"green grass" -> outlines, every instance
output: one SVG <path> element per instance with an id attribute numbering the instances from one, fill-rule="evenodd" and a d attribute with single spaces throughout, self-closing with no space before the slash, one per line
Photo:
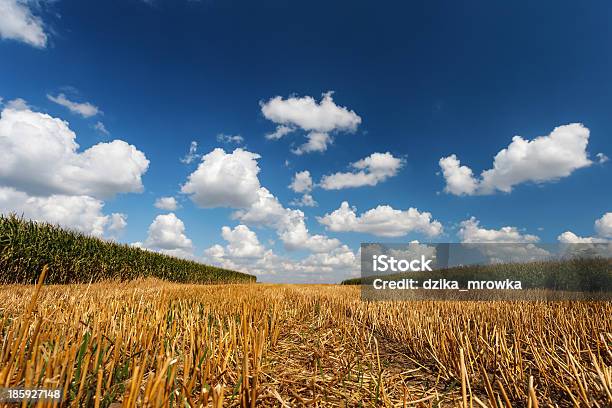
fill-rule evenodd
<path id="1" fill-rule="evenodd" d="M 255 282 L 256 278 L 252 275 L 207 265 L 104 240 L 49 224 L 25 220 L 14 215 L 0 215 L 0 284 L 17 283 L 27 284 L 36 282 L 44 264 L 50 266 L 45 283 L 58 284 L 93 282 L 108 279 L 126 280 L 144 277 L 153 277 L 175 282 L 192 283 L 238 283 Z"/>

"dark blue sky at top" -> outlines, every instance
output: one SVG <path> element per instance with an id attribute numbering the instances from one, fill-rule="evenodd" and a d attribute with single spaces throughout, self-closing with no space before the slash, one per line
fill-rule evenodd
<path id="1" fill-rule="evenodd" d="M 609 163 L 581 169 L 556 183 L 518 185 L 511 194 L 459 197 L 443 193 L 444 179 L 437 174 L 439 158 L 454 153 L 477 174 L 492 165 L 493 156 L 519 134 L 528 139 L 547 134 L 556 126 L 580 121 L 592 131 L 588 149 L 592 158 L 600 151 L 612 157 L 612 8 L 608 2 L 522 1 L 317 2 L 157 1 L 150 5 L 137 0 L 103 1 L 63 0 L 45 5 L 42 14 L 51 31 L 50 45 L 42 50 L 9 41 L 0 41 L 0 97 L 26 99 L 31 105 L 70 121 L 82 148 L 105 139 L 92 131 L 91 120 L 79 118 L 47 100 L 45 95 L 73 87 L 80 99 L 92 102 L 104 111 L 103 121 L 113 136 L 133 143 L 152 163 L 144 178 L 145 193 L 122 195 L 105 205 L 108 210 L 128 213 L 129 223 L 123 241 L 144 240 L 147 226 L 158 212 L 151 204 L 157 196 L 175 194 L 195 165 L 187 166 L 178 162 L 194 139 L 204 154 L 220 144 L 214 138 L 219 133 L 243 135 L 247 149 L 260 154 L 260 181 L 286 205 L 296 195 L 287 188 L 295 171 L 309 169 L 316 181 L 324 174 L 345 170 L 348 164 L 378 151 L 406 156 L 406 165 L 398 175 L 374 187 L 334 191 L 314 190 L 319 207 L 305 209 L 311 232 L 323 232 L 314 217 L 336 209 L 345 199 L 363 211 L 382 204 L 428 211 L 446 227 L 442 241 L 456 241 L 453 225 L 473 215 L 488 229 L 511 225 L 540 236 L 544 242 L 551 242 L 567 228 L 581 235 L 593 235 L 593 221 L 610 209 L 611 191 Z M 355 134 L 338 134 L 327 152 L 296 156 L 290 153 L 291 144 L 304 141 L 297 134 L 279 141 L 267 141 L 263 135 L 275 128 L 260 112 L 259 102 L 277 95 L 319 95 L 333 89 L 335 103 L 355 111 L 364 120 Z M 222 225 L 235 225 L 226 209 L 201 210 L 185 199 L 180 214 L 198 251 L 220 241 L 219 230 Z M 331 234 L 354 248 L 373 237 L 352 233 Z M 416 235 L 388 241 L 424 238 Z"/>

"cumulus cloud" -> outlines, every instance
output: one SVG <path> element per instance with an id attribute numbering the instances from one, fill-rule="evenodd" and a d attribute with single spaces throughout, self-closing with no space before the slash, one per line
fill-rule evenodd
<path id="1" fill-rule="evenodd" d="M 250 206 L 257 198 L 257 192 L 260 187 L 258 176 L 260 170 L 256 161 L 261 157 L 257 154 L 249 152 L 240 148 L 235 149 L 232 153 L 226 153 L 222 148 L 217 148 L 203 156 L 201 162 L 196 170 L 190 174 L 187 181 L 181 188 L 181 192 L 189 195 L 192 201 L 202 208 L 222 207 L 241 208 Z"/>
<path id="2" fill-rule="evenodd" d="M 102 122 L 98 121 L 93 126 L 94 130 L 95 130 L 100 134 L 104 136 L 109 136 L 110 134 L 110 133 Z"/>
<path id="3" fill-rule="evenodd" d="M 28 102 L 21 98 L 15 98 L 17 99 L 10 100 L 6 103 L 6 107 L 7 109 L 20 110 L 26 110 L 30 109 Z"/>
<path id="4" fill-rule="evenodd" d="M 503 227 L 498 230 L 482 228 L 479 222 L 475 217 L 471 217 L 470 219 L 462 221 L 460 224 L 460 228 L 458 235 L 462 243 L 534 243 L 539 241 L 538 236 L 527 234 L 523 234 L 515 227 L 507 226 Z"/>
<path id="5" fill-rule="evenodd" d="M 256 234 L 244 225 L 239 225 L 232 229 L 227 226 L 222 227 L 222 238 L 229 243 L 224 251 L 231 257 L 234 258 L 256 258 L 261 257 L 264 253 L 264 248 L 259 241 Z"/>
<path id="6" fill-rule="evenodd" d="M 196 160 L 200 157 L 197 153 L 197 151 L 198 143 L 195 141 L 191 141 L 188 153 L 182 158 L 181 157 L 180 162 L 185 164 L 189 164 Z"/>
<path id="7" fill-rule="evenodd" d="M 226 207 L 236 209 L 232 217 L 247 225 L 251 225 L 274 228 L 288 250 L 300 250 L 321 251 L 338 246 L 340 241 L 321 235 L 311 235 L 306 227 L 304 213 L 299 210 L 285 208 L 269 190 L 261 186 L 258 176 L 260 170 L 257 161 L 260 155 L 239 148 L 230 153 L 226 153 L 223 149 L 218 148 L 202 157 L 202 161 L 198 167 L 188 178 L 187 182 L 182 186 L 181 191 L 189 195 L 193 202 L 203 208 Z"/>
<path id="8" fill-rule="evenodd" d="M 303 144 L 292 150 L 293 153 L 297 155 L 301 155 L 305 153 L 318 152 L 323 152 L 327 150 L 327 146 L 333 142 L 332 138 L 329 134 L 320 132 L 311 132 L 306 135 L 308 141 Z"/>
<path id="9" fill-rule="evenodd" d="M 558 236 L 557 238 L 560 243 L 571 244 L 582 244 L 601 243 L 605 243 L 609 240 L 603 238 L 595 237 L 581 237 L 570 231 L 566 231 Z"/>
<path id="10" fill-rule="evenodd" d="M 223 143 L 228 143 L 239 144 L 243 143 L 244 139 L 241 135 L 229 135 L 221 133 L 222 134 L 218 134 L 216 138 L 218 142 Z"/>
<path id="11" fill-rule="evenodd" d="M 329 175 L 325 175 L 321 180 L 320 185 L 323 189 L 332 190 L 365 186 L 374 186 L 397 174 L 404 164 L 404 159 L 394 157 L 390 152 L 384 153 L 375 153 L 350 165 L 355 170 L 352 172 L 340 172 Z"/>
<path id="12" fill-rule="evenodd" d="M 393 245 L 384 248 L 384 252 L 379 250 L 378 254 L 382 252 L 394 257 L 397 259 L 415 259 L 424 256 L 429 259 L 437 260 L 437 249 L 435 245 L 420 244 L 418 240 L 414 240 L 405 245 Z M 376 245 L 368 245 L 366 248 L 366 254 L 369 252 L 376 251 Z M 371 259 L 371 256 L 367 257 Z"/>
<path id="13" fill-rule="evenodd" d="M 170 255 L 182 257 L 190 257 L 192 253 L 192 241 L 185 235 L 185 226 L 182 220 L 177 217 L 173 212 L 168 214 L 158 215 L 151 224 L 148 229 L 148 236 L 144 243 L 146 248 L 165 253 Z"/>
<path id="14" fill-rule="evenodd" d="M 289 186 L 290 189 L 297 193 L 307 193 L 311 191 L 313 187 L 313 182 L 309 171 L 307 170 L 301 172 L 297 172 L 294 176 L 292 182 Z"/>
<path id="15" fill-rule="evenodd" d="M 599 152 L 601 153 L 597 153 L 596 156 L 598 163 L 600 164 L 607 163 L 605 162 L 609 161 L 609 157 L 603 153 Z"/>
<path id="16" fill-rule="evenodd" d="M 311 194 L 303 194 L 299 199 L 295 199 L 290 202 L 290 205 L 301 207 L 316 207 L 318 204 Z"/>
<path id="17" fill-rule="evenodd" d="M 286 210 L 286 214 L 278 230 L 278 234 L 285 247 L 289 250 L 306 250 L 317 253 L 328 252 L 341 245 L 339 240 L 318 234 L 312 235 L 306 226 L 303 212 L 299 210 Z"/>
<path id="18" fill-rule="evenodd" d="M 445 191 L 455 195 L 470 195 L 474 194 L 478 186 L 476 179 L 474 178 L 472 170 L 466 166 L 462 166 L 459 159 L 457 159 L 456 154 L 440 159 L 439 164 L 446 182 Z"/>
<path id="19" fill-rule="evenodd" d="M 127 215 L 119 213 L 103 214 L 103 200 L 119 193 L 139 192 L 143 189 L 141 177 L 146 171 L 149 163 L 144 154 L 125 142 L 118 140 L 108 143 L 99 143 L 79 153 L 75 134 L 68 128 L 68 123 L 48 115 L 32 111 L 24 100 L 10 101 L 4 108 L 0 116 L 0 213 L 13 213 L 38 221 L 44 221 L 70 228 L 99 237 L 115 237 L 127 226 Z"/>
<path id="20" fill-rule="evenodd" d="M 266 134 L 265 137 L 269 140 L 277 140 L 290 133 L 294 131 L 295 131 L 295 129 L 291 127 L 283 125 L 279 125 L 274 132 Z"/>
<path id="21" fill-rule="evenodd" d="M 296 126 L 307 131 L 329 132 L 337 130 L 355 131 L 361 122 L 361 118 L 353 111 L 335 104 L 331 91 L 323 94 L 321 101 L 319 103 L 313 98 L 309 96 L 301 97 L 293 96 L 285 99 L 280 96 L 275 97 L 266 102 L 261 103 L 261 110 L 265 118 L 277 124 L 291 126 Z"/>
<path id="22" fill-rule="evenodd" d="M 439 164 L 446 182 L 445 192 L 457 195 L 492 194 L 497 191 L 511 192 L 514 186 L 527 182 L 542 183 L 556 180 L 568 176 L 578 169 L 589 166 L 593 163 L 588 158 L 587 148 L 590 130 L 578 122 L 571 124 L 557 127 L 548 135 L 538 137 L 532 140 L 526 140 L 519 136 L 514 136 L 509 146 L 497 153 L 494 159 L 492 168 L 481 173 L 480 177 L 476 178 L 469 167 L 463 166 L 454 154 L 440 159 Z"/>
<path id="23" fill-rule="evenodd" d="M 358 232 L 367 233 L 378 236 L 391 237 L 397 237 L 406 235 L 412 232 L 419 232 L 429 236 L 436 236 L 442 233 L 443 229 L 441 223 L 432 219 L 431 213 L 427 212 L 420 212 L 414 208 L 410 208 L 404 211 L 395 209 L 387 205 L 381 205 L 365 212 L 358 216 L 356 213 L 356 208 L 350 206 L 348 202 L 344 201 L 338 209 L 321 217 L 317 217 L 317 220 L 328 229 L 332 231 L 343 232 Z"/>
<path id="24" fill-rule="evenodd" d="M 298 267 L 307 272 L 322 272 L 345 271 L 353 277 L 359 269 L 360 263 L 360 256 L 355 254 L 345 244 L 330 251 L 312 254 L 307 257 L 299 263 Z"/>
<path id="25" fill-rule="evenodd" d="M 116 233 L 121 231 L 124 230 L 127 225 L 127 215 L 120 213 L 113 213 L 110 217 L 109 225 L 108 226 L 108 230 L 112 233 Z"/>
<path id="26" fill-rule="evenodd" d="M 582 237 L 570 231 L 565 231 L 557 237 L 558 241 L 562 243 L 605 243 L 612 239 L 612 212 L 607 212 L 600 218 L 595 221 L 594 226 L 597 236 Z"/>
<path id="27" fill-rule="evenodd" d="M 261 187 L 257 192 L 257 200 L 252 204 L 248 208 L 236 211 L 233 216 L 244 223 L 251 225 L 270 227 L 276 229 L 278 235 L 287 250 L 309 250 L 315 252 L 327 251 L 340 245 L 339 240 L 329 238 L 323 235 L 311 235 L 305 223 L 305 216 L 302 211 L 283 207 L 276 197 L 265 188 Z"/>
<path id="28" fill-rule="evenodd" d="M 267 250 L 257 257 L 241 257 L 232 255 L 229 248 L 233 243 L 229 243 L 225 247 L 221 245 L 216 244 L 204 250 L 204 254 L 203 261 L 210 264 L 224 268 L 251 274 L 258 276 L 274 275 L 278 272 L 283 272 L 279 270 L 281 258 L 274 254 L 272 250 Z"/>
<path id="29" fill-rule="evenodd" d="M 159 209 L 169 211 L 174 211 L 178 208 L 178 204 L 177 200 L 173 197 L 160 197 L 155 201 L 154 206 Z"/>
<path id="30" fill-rule="evenodd" d="M 117 213 L 106 215 L 102 212 L 104 203 L 99 200 L 88 196 L 78 195 L 72 196 L 56 194 L 45 197 L 36 197 L 10 187 L 0 187 L 0 213 L 7 214 L 11 213 L 40 222 L 47 222 L 82 232 L 86 234 L 101 237 L 105 235 L 114 235 L 123 229 L 127 224 L 125 215 Z"/>
<path id="31" fill-rule="evenodd" d="M 62 92 L 56 96 L 51 95 L 47 93 L 47 98 L 51 101 L 55 103 L 65 107 L 73 113 L 77 114 L 85 118 L 88 118 L 96 115 L 100 112 L 99 108 L 92 104 L 88 102 L 80 103 L 69 100 Z"/>
<path id="32" fill-rule="evenodd" d="M 474 217 L 460 222 L 460 229 L 457 235 L 465 246 L 474 248 L 488 258 L 490 263 L 529 262 L 550 259 L 551 255 L 549 251 L 536 245 L 539 241 L 539 237 L 534 235 L 521 233 L 516 227 L 506 226 L 499 229 L 487 229 L 480 226 L 479 221 Z M 477 245 L 480 244 L 493 244 L 501 244 L 499 245 Z"/>
<path id="33" fill-rule="evenodd" d="M 233 217 L 242 221 L 250 225 L 254 225 L 278 228 L 286 223 L 286 219 L 293 210 L 286 209 L 271 192 L 264 187 L 260 187 L 255 192 L 255 201 L 234 212 Z"/>
<path id="34" fill-rule="evenodd" d="M 141 192 L 143 188 L 141 177 L 147 171 L 149 162 L 143 153 L 127 143 L 121 140 L 97 144 L 80 153 L 75 134 L 68 126 L 67 122 L 49 115 L 33 111 L 28 108 L 17 109 L 8 106 L 3 109 L 0 118 L 0 184 L 13 187 L 32 195 L 62 194 L 67 195 L 86 195 L 97 198 L 108 198 L 118 193 Z"/>
<path id="35" fill-rule="evenodd" d="M 43 21 L 37 16 L 33 14 L 30 7 L 33 2 L 21 0 L 0 0 L 0 38 L 14 40 L 22 42 L 38 48 L 45 48 L 47 44 L 47 35 L 45 32 L 45 27 Z"/>
<path id="36" fill-rule="evenodd" d="M 355 132 L 362 119 L 353 111 L 341 106 L 336 105 L 332 96 L 333 92 L 328 92 L 323 94 L 320 102 L 309 96 L 302 97 L 294 96 L 285 99 L 280 96 L 272 98 L 266 102 L 260 102 L 261 110 L 265 118 L 277 124 L 276 131 L 267 135 L 266 138 L 273 140 L 279 139 L 292 132 L 297 128 L 307 132 L 308 141 L 292 151 L 296 154 L 300 154 L 317 151 L 323 152 L 333 140 L 330 133 L 339 132 Z"/>
<path id="37" fill-rule="evenodd" d="M 599 236 L 607 238 L 612 238 L 612 212 L 607 212 L 599 219 L 595 221 L 595 229 Z"/>
<path id="38" fill-rule="evenodd" d="M 239 225 L 232 230 L 228 227 L 222 228 L 222 237 L 229 243 L 225 246 L 216 244 L 204 250 L 204 261 L 226 268 L 245 272 L 265 277 L 269 280 L 273 280 L 275 275 L 280 275 L 285 279 L 289 278 L 295 281 L 310 281 L 317 279 L 327 282 L 337 282 L 349 276 L 355 276 L 359 269 L 359 253 L 355 254 L 345 245 L 338 246 L 327 252 L 313 253 L 302 259 L 297 260 L 277 255 L 270 249 L 266 249 L 260 244 L 256 234 L 244 225 Z"/>

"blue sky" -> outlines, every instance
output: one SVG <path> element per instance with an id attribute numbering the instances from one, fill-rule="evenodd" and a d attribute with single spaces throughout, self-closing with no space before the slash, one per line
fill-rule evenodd
<path id="1" fill-rule="evenodd" d="M 351 263 L 361 242 L 500 240 L 555 242 L 559 240 L 608 240 L 612 235 L 610 172 L 612 149 L 612 51 L 611 7 L 605 2 L 513 2 L 505 4 L 486 2 L 310 2 L 290 5 L 286 2 L 142 1 L 133 0 L 100 2 L 0 0 L 0 89 L 5 127 L 0 122 L 0 145 L 4 144 L 4 161 L 16 158 L 12 168 L 0 165 L 1 211 L 14 211 L 150 248 L 252 271 L 264 281 L 335 281 L 354 272 Z M 15 123 L 43 120 L 42 113 L 68 122 L 80 147 L 72 153 L 77 156 L 90 147 L 118 140 L 126 142 L 104 150 L 96 168 L 73 155 L 67 159 L 80 173 L 49 181 L 43 188 L 33 189 L 31 180 L 45 178 L 45 155 L 31 156 Z M 181 162 L 193 141 L 197 142 L 197 154 L 205 155 L 220 147 L 226 152 L 219 162 L 247 165 L 232 176 L 259 184 L 244 189 L 240 205 L 223 191 L 214 209 L 180 190 L 204 161 Z M 237 216 L 251 208 L 257 188 L 266 188 L 282 207 L 271 218 L 289 217 L 286 224 Z M 122 170 L 129 144 L 149 160 L 124 184 L 119 183 L 110 168 Z M 351 173 L 351 181 L 363 186 L 326 189 L 320 185 L 323 175 Z M 240 184 L 222 168 L 223 183 L 206 179 L 193 187 L 201 194 L 214 194 L 214 186 Z M 325 150 L 294 154 L 312 133 L 326 134 Z M 299 194 L 288 187 L 296 173 L 308 170 L 315 186 Z M 346 221 L 332 215 L 346 201 L 356 216 L 379 207 L 368 220 Z M 483 182 L 480 173 L 493 167 L 494 157 L 504 148 L 524 154 L 496 162 L 500 169 Z M 62 213 L 82 211 L 84 196 L 104 206 L 74 221 Z M 170 211 L 154 207 L 155 200 L 161 197 L 175 197 L 179 207 Z M 390 156 L 376 156 L 381 168 L 350 166 L 353 162 L 388 152 Z M 309 230 L 300 243 L 287 244 L 296 224 Z M 276 141 L 265 137 L 283 123 L 294 130 Z M 313 207 L 291 205 L 306 192 L 319 204 Z M 550 138 L 523 148 L 511 139 L 517 134 L 527 142 L 539 136 Z M 410 207 L 431 215 L 422 225 L 406 212 Z M 439 161 L 454 154 L 460 160 L 443 171 Z M 240 159 L 232 153 L 237 147 L 260 156 Z M 333 91 L 330 109 L 321 107 L 323 93 Z M 217 135 L 242 136 L 240 143 L 219 141 Z M 216 166 L 212 160 L 201 170 L 205 179 Z M 51 202 L 61 208 L 50 211 L 49 196 L 64 196 Z M 28 140 L 39 141 L 51 136 L 40 132 Z M 254 163 L 261 169 L 254 176 L 248 167 Z M 396 232 L 384 233 L 388 225 L 399 226 Z M 56 103 L 59 95 L 75 105 Z M 89 218 L 105 226 L 89 227 Z M 300 111 L 291 101 L 305 104 Z M 31 157 L 42 159 L 24 166 Z M 108 133 L 94 127 L 101 122 Z M 268 105 L 277 96 L 278 106 Z M 448 176 L 457 182 L 449 187 Z"/>

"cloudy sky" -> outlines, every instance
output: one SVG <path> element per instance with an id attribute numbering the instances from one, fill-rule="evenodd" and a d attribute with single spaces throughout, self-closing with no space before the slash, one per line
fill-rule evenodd
<path id="1" fill-rule="evenodd" d="M 612 7 L 606 2 L 505 2 L 396 2 L 265 2 L 158 0 L 86 1 L 0 0 L 0 211 L 56 223 L 108 239 L 255 273 L 261 281 L 302 282 L 336 282 L 355 273 L 360 242 L 596 242 L 612 240 L 612 80 Z"/>

